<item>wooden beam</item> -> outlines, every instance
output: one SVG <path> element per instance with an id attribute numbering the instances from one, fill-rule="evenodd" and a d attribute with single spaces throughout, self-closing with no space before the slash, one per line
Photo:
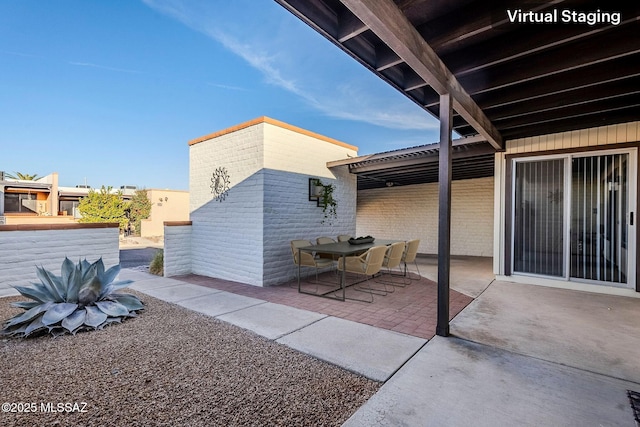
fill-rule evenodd
<path id="1" fill-rule="evenodd" d="M 452 169 L 452 102 L 451 95 L 445 94 L 440 96 L 440 139 L 439 162 L 439 191 L 438 224 L 438 273 L 437 316 L 436 335 L 447 337 L 449 334 L 450 255 L 451 215 L 451 191 Z"/>
<path id="2" fill-rule="evenodd" d="M 368 29 L 367 27 L 351 13 L 342 13 L 339 18 L 337 34 L 337 39 L 340 43 L 344 43 L 346 41 L 359 35 Z"/>
<path id="3" fill-rule="evenodd" d="M 451 94 L 453 108 L 479 133 L 486 138 L 488 142 L 497 149 L 503 149 L 504 145 L 501 135 L 483 112 L 465 91 L 435 52 L 422 37 L 392 0 L 340 0 L 344 5 L 388 46 L 439 94 Z"/>

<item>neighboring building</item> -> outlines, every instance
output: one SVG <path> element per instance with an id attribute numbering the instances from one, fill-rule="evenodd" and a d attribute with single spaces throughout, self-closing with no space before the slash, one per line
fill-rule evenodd
<path id="1" fill-rule="evenodd" d="M 148 219 L 142 220 L 140 233 L 142 237 L 155 237 L 164 235 L 164 221 L 185 221 L 189 220 L 189 191 L 153 189 L 147 189 L 147 196 L 151 202 L 152 206 L 150 215 Z"/>
<path id="2" fill-rule="evenodd" d="M 36 180 L 20 180 L 7 178 L 4 173 L 0 171 L 0 224 L 14 225 L 19 224 L 66 224 L 75 222 L 81 217 L 78 207 L 80 200 L 88 195 L 92 188 L 87 185 L 78 185 L 74 187 L 58 186 L 59 177 L 56 172 Z M 152 210 L 157 220 L 150 221 L 147 228 L 151 234 L 162 230 L 163 221 L 172 220 L 188 220 L 188 192 L 167 190 L 148 190 L 158 192 L 157 197 L 168 198 L 169 193 L 174 195 L 174 201 L 169 209 L 159 209 L 158 203 L 154 203 Z M 137 190 L 137 186 L 125 185 L 118 189 L 112 188 L 112 192 L 120 191 L 124 200 L 129 200 Z"/>
<path id="3" fill-rule="evenodd" d="M 58 180 L 58 173 L 53 173 L 36 180 L 20 180 L 7 178 L 4 173 L 0 171 L 0 224 L 37 224 L 66 223 L 73 222 L 73 217 L 59 217 Z"/>

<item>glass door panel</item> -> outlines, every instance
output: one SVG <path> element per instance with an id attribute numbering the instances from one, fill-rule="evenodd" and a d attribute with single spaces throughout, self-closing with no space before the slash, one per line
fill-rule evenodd
<path id="1" fill-rule="evenodd" d="M 550 160 L 519 162 L 515 163 L 515 197 L 513 257 L 514 261 L 514 272 L 564 277 L 564 221 L 565 211 L 564 207 L 565 159 L 552 159 Z"/>
<path id="2" fill-rule="evenodd" d="M 625 153 L 597 156 L 572 158 L 571 191 L 572 189 L 570 236 L 570 277 L 575 278 L 624 284 L 627 283 L 628 267 L 627 259 L 629 230 L 627 219 L 629 211 L 629 186 L 628 173 L 629 155 Z"/>

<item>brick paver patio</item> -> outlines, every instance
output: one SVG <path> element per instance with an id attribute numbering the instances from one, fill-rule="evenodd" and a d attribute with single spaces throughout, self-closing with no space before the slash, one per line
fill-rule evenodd
<path id="1" fill-rule="evenodd" d="M 289 306 L 321 313 L 418 337 L 429 339 L 435 335 L 437 316 L 437 283 L 424 278 L 412 281 L 410 285 L 403 288 L 394 287 L 394 292 L 384 296 L 375 295 L 372 303 L 349 300 L 340 301 L 299 293 L 297 289 L 297 281 L 277 286 L 261 287 L 191 274 L 174 278 L 182 281 Z M 451 289 L 450 294 L 450 320 L 474 299 Z M 368 299 L 368 294 L 356 292 L 351 288 L 347 288 L 349 296 Z M 320 280 L 336 280 L 332 273 L 326 273 Z M 310 291 L 315 291 L 315 285 L 307 284 L 304 287 Z"/>

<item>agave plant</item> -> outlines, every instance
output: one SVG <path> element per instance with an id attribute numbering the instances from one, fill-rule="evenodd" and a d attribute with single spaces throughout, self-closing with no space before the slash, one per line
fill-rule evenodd
<path id="1" fill-rule="evenodd" d="M 119 264 L 106 270 L 102 258 L 91 264 L 86 259 L 75 264 L 66 257 L 61 268 L 61 276 L 57 276 L 42 267 L 37 267 L 37 275 L 41 283 L 32 282 L 32 287 L 14 286 L 22 295 L 32 300 L 13 303 L 11 305 L 27 310 L 4 322 L 2 335 L 20 336 L 24 337 L 49 333 L 57 335 L 95 329 L 101 329 L 114 322 L 120 323 L 126 317 L 136 317 L 138 311 L 144 308 L 143 304 L 135 295 L 116 293 L 116 291 L 129 285 L 131 280 L 113 282 L 120 270 Z"/>

